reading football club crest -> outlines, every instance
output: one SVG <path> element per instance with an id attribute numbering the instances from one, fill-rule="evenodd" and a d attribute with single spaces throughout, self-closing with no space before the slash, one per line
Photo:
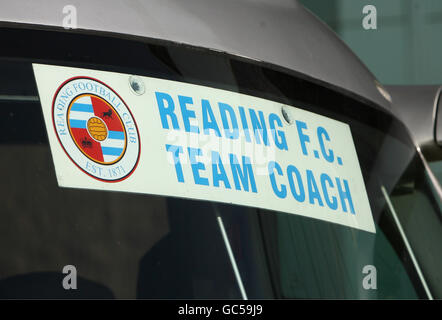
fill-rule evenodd
<path id="1" fill-rule="evenodd" d="M 52 110 L 53 122 L 56 133 L 61 145 L 68 156 L 83 172 L 96 179 L 107 182 L 116 182 L 126 179 L 135 169 L 138 163 L 140 152 L 139 132 L 135 120 L 126 104 L 116 92 L 101 81 L 86 77 L 76 77 L 65 81 L 58 89 L 54 97 Z"/>

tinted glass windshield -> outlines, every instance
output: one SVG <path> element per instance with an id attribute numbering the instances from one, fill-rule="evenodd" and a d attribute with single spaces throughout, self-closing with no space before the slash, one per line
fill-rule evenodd
<path id="1" fill-rule="evenodd" d="M 2 248 L 0 258 L 0 298 L 70 298 L 401 298 L 442 297 L 442 282 L 438 273 L 442 266 L 440 208 L 420 158 L 403 125 L 387 112 L 356 96 L 296 73 L 211 51 L 154 41 L 134 40 L 68 32 L 0 28 L 5 45 L 0 52 L 0 181 L 0 236 Z M 58 187 L 56 175 L 32 67 L 33 62 L 119 72 L 190 83 L 242 93 L 290 105 L 346 123 L 350 127 L 376 228 L 376 234 L 320 220 L 287 213 L 199 200 Z M 78 290 L 63 289 L 63 266 L 74 265 L 78 273 Z M 377 282 L 373 288 L 373 270 Z"/>

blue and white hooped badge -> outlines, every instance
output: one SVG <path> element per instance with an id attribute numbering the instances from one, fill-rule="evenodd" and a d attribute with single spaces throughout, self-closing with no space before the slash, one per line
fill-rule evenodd
<path id="1" fill-rule="evenodd" d="M 74 162 L 77 167 L 90 176 L 99 180 L 107 182 L 115 182 L 123 180 L 130 176 L 135 169 L 139 160 L 140 150 L 139 132 L 135 121 L 128 107 L 118 94 L 101 81 L 87 77 L 77 77 L 66 80 L 58 89 L 53 100 L 52 112 L 54 128 L 61 145 L 69 158 Z"/>

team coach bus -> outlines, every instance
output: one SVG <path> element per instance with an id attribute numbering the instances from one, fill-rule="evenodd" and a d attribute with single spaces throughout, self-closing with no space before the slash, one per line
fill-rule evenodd
<path id="1" fill-rule="evenodd" d="M 204 1 L 198 0 L 144 1 L 119 0 L 110 2 L 73 0 L 69 6 L 54 0 L 40 1 L 4 1 L 0 5 L 0 226 L 0 298 L 229 298 L 425 299 L 442 298 L 442 268 L 441 187 L 428 162 L 442 156 L 432 133 L 424 145 L 420 145 L 415 131 L 399 117 L 400 105 L 351 51 L 327 26 L 295 0 Z M 437 118 L 437 92 L 426 111 L 431 121 Z M 434 133 L 435 122 L 424 127 Z"/>

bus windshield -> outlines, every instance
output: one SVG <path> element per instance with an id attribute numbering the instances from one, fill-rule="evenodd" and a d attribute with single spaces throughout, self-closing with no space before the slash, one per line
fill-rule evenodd
<path id="1" fill-rule="evenodd" d="M 0 258 L 0 298 L 283 298 L 390 299 L 441 298 L 442 237 L 440 200 L 436 194 L 423 162 L 403 124 L 387 111 L 351 93 L 288 70 L 216 52 L 163 42 L 77 33 L 65 34 L 61 31 L 2 28 L 0 34 L 5 39 L 0 58 L 0 190 L 0 241 L 2 248 Z M 287 212 L 201 200 L 199 196 L 187 198 L 59 187 L 33 70 L 32 63 L 44 63 L 56 66 L 70 66 L 171 80 L 231 91 L 282 103 L 348 124 L 353 139 L 375 226 L 375 233 Z M 77 290 L 65 290 L 62 285 L 64 266 L 75 266 L 78 278 Z M 39 46 L 25 47 L 25 43 L 34 43 L 32 39 L 39 39 Z M 114 48 L 126 48 L 124 54 Z"/>

